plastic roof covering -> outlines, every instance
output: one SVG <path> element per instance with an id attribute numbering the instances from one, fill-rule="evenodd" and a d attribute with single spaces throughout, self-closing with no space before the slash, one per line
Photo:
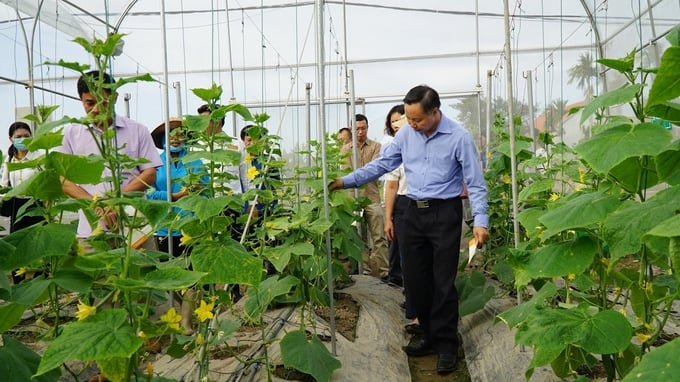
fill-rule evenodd
<path id="1" fill-rule="evenodd" d="M 354 73 L 355 95 L 367 100 L 362 109 L 372 122 L 369 137 L 380 139 L 385 112 L 412 86 L 426 82 L 447 98 L 486 91 L 486 70 L 492 70 L 492 96 L 506 98 L 503 1 L 380 0 L 324 2 L 324 47 L 328 131 L 335 131 L 347 123 L 345 106 L 333 103 L 344 98 L 347 87 L 345 66 Z M 188 89 L 219 83 L 224 86 L 223 104 L 231 99 L 272 115 L 270 125 L 290 142 L 301 142 L 305 113 L 302 107 L 288 107 L 284 113 L 282 104 L 304 105 L 306 83 L 313 83 L 311 98 L 317 99 L 314 1 L 233 0 L 229 1 L 194 0 L 165 2 L 169 83 L 180 82 L 180 92 L 170 87 L 170 115 L 193 113 L 200 102 Z M 526 71 L 533 71 L 535 102 L 541 108 L 558 98 L 574 102 L 584 99 L 583 90 L 568 82 L 567 70 L 586 52 L 595 57 L 620 57 L 643 45 L 650 66 L 654 64 L 667 44 L 661 37 L 680 21 L 680 3 L 674 0 L 582 1 L 526 0 L 509 2 L 513 76 L 515 97 L 526 102 Z M 34 61 L 91 61 L 71 39 L 81 28 L 89 36 L 103 36 L 119 24 L 119 32 L 126 33 L 124 54 L 112 62 L 115 76 L 149 72 L 162 80 L 164 54 L 159 1 L 130 1 L 44 0 L 33 43 Z M 30 39 L 36 0 L 1 0 L 0 9 L 0 49 L 10 57 L 0 62 L 0 77 L 24 81 L 28 78 L 26 48 L 14 7 L 18 5 Z M 130 115 L 151 127 L 163 120 L 163 87 L 157 83 L 143 83 L 123 89 L 131 94 Z M 34 66 L 35 85 L 68 95 L 75 95 L 75 75 L 54 66 Z M 15 117 L 12 108 L 29 106 L 26 87 L 0 81 L 0 93 L 6 109 L 0 115 L 0 126 L 8 126 Z M 36 103 L 63 105 L 56 115 L 82 115 L 80 103 L 63 96 L 36 90 Z M 455 117 L 455 111 L 445 108 L 445 113 Z"/>

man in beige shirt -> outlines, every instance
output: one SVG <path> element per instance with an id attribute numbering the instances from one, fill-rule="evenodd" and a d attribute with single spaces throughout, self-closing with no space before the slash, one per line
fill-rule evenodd
<path id="1" fill-rule="evenodd" d="M 363 217 L 368 230 L 362 230 L 362 234 L 365 245 L 363 255 L 363 270 L 365 274 L 371 274 L 376 277 L 387 278 L 388 272 L 388 253 L 386 240 L 384 234 L 384 215 L 380 200 L 378 181 L 372 181 L 360 189 L 359 196 L 368 198 L 371 202 L 363 209 Z M 358 147 L 358 165 L 353 163 L 353 155 L 351 155 L 353 148 L 353 142 L 346 143 L 341 150 L 341 154 L 350 154 L 347 158 L 347 165 L 354 170 L 364 166 L 379 156 L 381 144 L 367 138 L 368 121 L 365 115 L 356 114 L 356 139 Z M 369 234 L 373 249 L 369 251 Z"/>

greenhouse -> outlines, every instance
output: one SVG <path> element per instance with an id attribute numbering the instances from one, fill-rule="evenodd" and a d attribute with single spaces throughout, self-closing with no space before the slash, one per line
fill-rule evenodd
<path id="1" fill-rule="evenodd" d="M 668 381 L 680 374 L 680 302 L 680 2 L 668 0 L 492 1 L 467 0 L 279 1 L 0 0 L 0 98 L 3 102 L 0 139 L 0 271 L 0 381 L 13 381 Z"/>

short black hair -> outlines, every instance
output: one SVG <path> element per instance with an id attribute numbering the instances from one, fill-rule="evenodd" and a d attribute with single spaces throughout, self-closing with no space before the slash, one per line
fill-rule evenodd
<path id="1" fill-rule="evenodd" d="M 428 113 L 432 112 L 436 108 L 440 108 L 441 104 L 439 96 L 437 92 L 432 88 L 426 85 L 420 85 L 413 88 L 408 92 L 403 100 L 404 104 L 410 105 L 418 103 L 422 106 L 423 112 Z"/>
<path id="2" fill-rule="evenodd" d="M 355 119 L 357 122 L 362 121 L 366 121 L 367 125 L 368 124 L 368 120 L 366 116 L 358 113 L 357 115 L 356 113 Z"/>
<path id="3" fill-rule="evenodd" d="M 352 134 L 351 129 L 347 127 L 344 127 L 338 130 L 338 134 L 342 133 L 343 131 L 347 131 L 350 135 L 351 138 Z"/>
<path id="4" fill-rule="evenodd" d="M 100 81 L 105 84 L 111 84 L 115 83 L 113 77 L 107 73 L 98 70 L 94 70 L 81 75 L 77 82 L 77 89 L 79 98 L 82 98 L 83 93 L 91 93 L 92 89 L 89 89 L 88 82 L 85 77 L 89 78 L 90 82 L 95 82 Z M 107 91 L 110 95 L 111 89 L 104 88 L 103 91 Z"/>
<path id="5" fill-rule="evenodd" d="M 246 136 L 250 134 L 247 133 L 247 130 L 255 126 L 253 125 L 248 125 L 244 127 L 243 127 L 240 132 L 240 137 L 242 141 L 244 141 Z"/>
<path id="6" fill-rule="evenodd" d="M 212 113 L 212 111 L 221 107 L 221 105 L 217 104 L 213 105 L 213 106 L 212 110 L 209 104 L 203 104 L 197 109 L 197 113 L 200 115 L 207 112 L 208 114 Z M 220 121 L 220 126 L 224 126 L 225 121 L 225 117 L 223 117 Z"/>

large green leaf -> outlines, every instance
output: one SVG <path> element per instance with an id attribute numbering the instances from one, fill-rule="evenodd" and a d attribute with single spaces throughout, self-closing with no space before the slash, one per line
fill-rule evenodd
<path id="1" fill-rule="evenodd" d="M 46 150 L 54 148 L 59 146 L 62 144 L 63 136 L 61 133 L 53 132 L 48 132 L 39 137 L 37 136 L 33 138 L 29 146 L 29 150 L 33 152 L 37 152 L 41 150 Z"/>
<path id="2" fill-rule="evenodd" d="M 617 260 L 627 255 L 639 252 L 642 244 L 642 237 L 661 222 L 674 216 L 676 210 L 680 208 L 680 186 L 674 186 L 660 191 L 643 203 L 635 202 L 628 202 L 624 204 L 617 210 L 609 215 L 604 223 L 604 231 L 605 239 L 610 248 L 611 258 L 610 266 L 614 265 Z"/>
<path id="3" fill-rule="evenodd" d="M 177 290 L 187 288 L 197 283 L 206 273 L 204 272 L 191 271 L 175 267 L 173 268 L 166 268 L 153 271 L 145 275 L 144 279 L 148 288 L 162 290 Z"/>
<path id="4" fill-rule="evenodd" d="M 494 287 L 486 284 L 486 278 L 481 272 L 477 271 L 459 274 L 455 282 L 459 300 L 459 316 L 462 317 L 481 310 L 494 295 L 495 291 Z"/>
<path id="5" fill-rule="evenodd" d="M 187 211 L 193 212 L 197 218 L 203 221 L 220 213 L 225 210 L 231 199 L 227 197 L 209 198 L 197 195 L 190 195 L 180 199 L 179 201 L 175 202 L 175 206 Z"/>
<path id="6" fill-rule="evenodd" d="M 598 249 L 597 244 L 593 239 L 588 236 L 582 236 L 569 241 L 550 244 L 536 250 L 530 258 L 525 268 L 529 275 L 532 279 L 557 277 L 566 276 L 570 274 L 579 274 L 585 271 L 592 262 L 595 255 Z"/>
<path id="7" fill-rule="evenodd" d="M 14 286 L 12 292 L 12 301 L 20 304 L 29 305 L 34 305 L 45 300 L 47 296 L 46 292 L 51 282 L 43 278 L 38 278 L 26 281 Z"/>
<path id="8" fill-rule="evenodd" d="M 671 46 L 665 50 L 661 58 L 661 62 L 658 69 L 647 99 L 647 103 L 645 107 L 649 108 L 666 101 L 672 100 L 680 96 L 680 47 L 676 46 Z"/>
<path id="9" fill-rule="evenodd" d="M 594 170 L 604 174 L 608 173 L 611 169 L 628 158 L 646 155 L 654 156 L 661 152 L 671 141 L 671 133 L 662 126 L 650 123 L 641 123 L 631 127 L 624 125 L 615 127 L 594 136 L 588 140 L 577 145 L 574 150 L 588 162 Z"/>
<path id="10" fill-rule="evenodd" d="M 623 378 L 622 382 L 632 382 L 663 381 L 674 381 L 680 373 L 680 362 L 676 362 L 680 357 L 680 339 L 677 338 L 672 341 L 651 351 L 643 357 L 640 363 L 636 366 Z"/>
<path id="11" fill-rule="evenodd" d="M 519 201 L 521 202 L 526 201 L 529 197 L 534 195 L 540 193 L 552 190 L 554 183 L 553 179 L 541 179 L 534 182 L 523 189 L 519 194 Z"/>
<path id="12" fill-rule="evenodd" d="M 554 309 L 550 308 L 535 310 L 525 325 L 521 325 L 516 335 L 517 342 L 539 348 L 544 346 L 550 349 L 564 348 L 568 345 L 576 345 L 591 353 L 602 354 L 611 354 L 625 350 L 629 345 L 632 333 L 632 328 L 626 318 L 618 312 L 610 310 L 601 311 L 591 315 L 587 309 L 579 307 L 572 309 Z M 537 364 L 533 366 L 541 366 Z"/>
<path id="13" fill-rule="evenodd" d="M 27 381 L 38 382 L 47 382 L 56 381 L 61 377 L 61 372 L 57 369 L 36 378 L 32 378 L 36 371 L 40 362 L 40 356 L 17 340 L 7 335 L 3 335 L 1 339 L 2 345 L 0 348 L 0 372 L 3 382 L 23 382 Z"/>
<path id="14" fill-rule="evenodd" d="M 38 225 L 17 231 L 6 237 L 4 240 L 15 247 L 15 251 L 6 256 L 0 257 L 0 269 L 16 269 L 27 265 L 37 260 L 50 256 L 66 256 L 75 240 L 75 227 L 71 225 L 53 224 L 46 225 Z"/>
<path id="15" fill-rule="evenodd" d="M 146 217 L 150 225 L 157 226 L 167 214 L 171 204 L 166 201 L 156 200 L 150 200 L 142 198 L 127 198 L 117 198 L 107 201 L 109 205 L 130 205 Z"/>
<path id="16" fill-rule="evenodd" d="M 7 303 L 0 306 L 0 333 L 3 333 L 16 325 L 21 321 L 22 315 L 24 312 L 30 305 L 26 305 L 14 303 Z M 2 348 L 0 346 L 0 351 Z"/>
<path id="17" fill-rule="evenodd" d="M 319 339 L 313 334 L 309 341 L 304 331 L 297 330 L 288 332 L 280 341 L 281 354 L 284 366 L 292 368 L 308 374 L 315 378 L 316 381 L 323 382 L 329 381 L 334 370 L 339 369 L 342 365 L 340 361 L 333 356 Z"/>
<path id="18" fill-rule="evenodd" d="M 61 187 L 61 183 L 58 175 L 54 170 L 46 169 L 35 174 L 8 192 L 6 196 L 31 196 L 40 200 L 55 200 L 65 197 Z"/>
<path id="19" fill-rule="evenodd" d="M 602 191 L 587 193 L 579 195 L 558 207 L 549 211 L 538 219 L 546 228 L 541 239 L 545 240 L 558 233 L 569 229 L 586 228 L 604 221 L 607 216 L 618 208 L 621 203 L 617 198 Z"/>
<path id="20" fill-rule="evenodd" d="M 675 140 L 669 147 L 657 156 L 656 161 L 658 176 L 661 180 L 673 185 L 680 184 L 680 140 Z"/>
<path id="21" fill-rule="evenodd" d="M 548 282 L 528 301 L 507 310 L 496 316 L 498 320 L 504 321 L 509 328 L 513 328 L 527 320 L 538 307 L 542 307 L 545 303 L 545 300 L 553 297 L 557 292 L 557 287 L 552 283 Z"/>
<path id="22" fill-rule="evenodd" d="M 541 224 L 539 220 L 546 212 L 544 209 L 538 208 L 529 208 L 523 210 L 518 214 L 517 219 L 521 225 L 525 228 L 527 234 L 530 238 L 535 239 L 542 231 L 538 228 Z"/>
<path id="23" fill-rule="evenodd" d="M 669 238 L 674 237 L 680 237 L 680 215 L 675 215 L 675 216 L 660 222 L 655 227 L 645 234 L 644 239 L 652 236 L 657 237 L 665 237 Z"/>
<path id="24" fill-rule="evenodd" d="M 101 359 L 122 358 L 128 358 L 139 349 L 144 341 L 135 334 L 135 330 L 128 323 L 126 310 L 117 309 L 109 309 L 100 312 L 82 321 L 77 321 L 64 325 L 62 334 L 55 339 L 46 349 L 36 375 L 41 375 L 58 367 L 65 362 L 73 360 L 94 361 Z"/>
<path id="25" fill-rule="evenodd" d="M 195 271 L 208 273 L 202 280 L 203 283 L 218 283 L 233 284 L 256 285 L 260 282 L 262 275 L 263 267 L 262 260 L 247 252 L 243 246 L 234 240 L 229 239 L 225 242 L 205 241 L 194 247 L 191 256 L 191 262 Z"/>
<path id="26" fill-rule="evenodd" d="M 88 157 L 66 154 L 58 152 L 50 152 L 47 157 L 49 166 L 55 169 L 59 175 L 77 184 L 96 184 L 101 182 L 101 176 L 104 169 L 104 165 L 101 157 L 93 156 Z"/>
<path id="27" fill-rule="evenodd" d="M 597 97 L 582 109 L 580 124 L 582 124 L 593 114 L 599 109 L 615 106 L 627 103 L 633 100 L 638 93 L 642 90 L 643 85 L 639 84 L 635 84 L 631 85 L 626 85 L 618 89 Z"/>
<path id="28" fill-rule="evenodd" d="M 266 310 L 269 305 L 275 298 L 289 293 L 291 289 L 299 283 L 298 279 L 292 276 L 287 276 L 280 278 L 276 275 L 266 279 L 256 286 L 248 289 L 246 302 L 244 308 L 247 315 L 251 320 L 256 321 L 259 316 Z"/>
<path id="29" fill-rule="evenodd" d="M 315 250 L 314 246 L 310 243 L 302 242 L 289 244 L 273 247 L 268 247 L 264 249 L 263 256 L 272 263 L 279 272 L 282 272 L 288 264 L 292 256 L 296 255 L 300 256 L 305 255 L 313 255 Z"/>
<path id="30" fill-rule="evenodd" d="M 628 158 L 610 170 L 609 176 L 613 180 L 626 191 L 633 194 L 637 194 L 642 191 L 650 188 L 658 184 L 659 180 L 656 171 L 656 167 L 654 157 L 647 156 L 642 158 L 638 157 L 632 157 Z"/>
<path id="31" fill-rule="evenodd" d="M 51 280 L 60 287 L 68 291 L 73 291 L 83 294 L 90 291 L 94 281 L 91 276 L 76 270 L 58 270 L 53 276 Z"/>
<path id="32" fill-rule="evenodd" d="M 650 117 L 656 117 L 664 121 L 667 121 L 671 123 L 676 125 L 680 125 L 680 104 L 668 101 L 667 102 L 661 103 L 647 109 L 647 115 Z"/>

